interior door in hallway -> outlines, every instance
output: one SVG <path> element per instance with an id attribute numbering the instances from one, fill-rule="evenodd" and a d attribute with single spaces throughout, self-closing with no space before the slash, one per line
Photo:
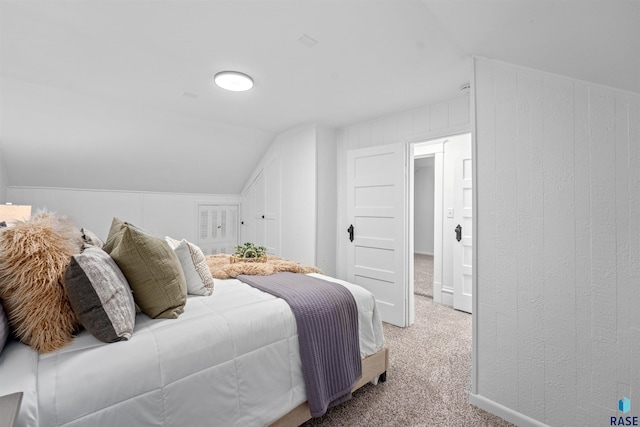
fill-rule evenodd
<path id="1" fill-rule="evenodd" d="M 455 309 L 471 313 L 472 309 L 472 230 L 472 219 L 473 215 L 472 206 L 472 151 L 470 134 L 456 140 L 455 147 L 446 146 L 447 150 L 451 148 L 455 150 L 454 159 L 455 211 L 455 222 L 460 227 L 460 231 L 455 231 L 455 238 L 453 256 L 453 304 Z"/>
<path id="2" fill-rule="evenodd" d="M 408 292 L 408 269 L 407 170 L 407 148 L 405 144 L 388 145 L 347 151 L 347 210 L 349 230 L 345 230 L 342 238 L 349 239 L 347 255 L 347 268 L 348 280 L 365 288 L 374 294 L 381 313 L 382 321 L 399 326 L 407 326 L 411 323 L 409 305 L 413 305 L 412 294 Z"/>

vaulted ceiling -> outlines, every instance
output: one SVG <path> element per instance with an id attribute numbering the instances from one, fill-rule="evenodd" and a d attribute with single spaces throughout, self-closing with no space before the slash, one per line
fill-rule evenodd
<path id="1" fill-rule="evenodd" d="M 640 0 L 257 0 L 168 0 L 164 1 L 114 0 L 0 0 L 0 142 L 9 185 L 205 193 L 238 193 L 275 135 L 293 126 L 313 122 L 335 128 L 460 96 L 459 87 L 471 80 L 471 55 L 484 56 L 640 93 Z M 213 74 L 230 68 L 253 75 L 257 85 L 247 93 L 226 92 L 212 85 Z M 299 38 L 318 42 L 310 47 Z"/>

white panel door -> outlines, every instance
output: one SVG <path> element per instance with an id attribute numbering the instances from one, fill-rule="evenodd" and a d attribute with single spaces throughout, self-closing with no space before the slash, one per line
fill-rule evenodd
<path id="1" fill-rule="evenodd" d="M 198 245 L 202 250 L 205 255 L 224 253 L 230 254 L 235 252 L 234 246 L 238 245 L 238 205 L 198 205 L 199 220 Z"/>
<path id="2" fill-rule="evenodd" d="M 253 236 L 255 240 L 248 240 L 254 244 L 261 246 L 266 246 L 265 227 L 264 223 L 265 215 L 265 192 L 264 173 L 261 172 L 252 186 L 251 190 L 253 194 L 253 219 L 255 226 Z"/>
<path id="3" fill-rule="evenodd" d="M 256 203 L 256 188 L 255 183 L 249 187 L 243 197 L 242 206 L 242 211 L 240 231 L 241 238 L 240 236 L 241 243 L 248 242 L 256 242 L 256 235 L 257 221 L 255 217 L 256 213 L 255 205 Z"/>
<path id="4" fill-rule="evenodd" d="M 471 313 L 472 309 L 472 184 L 472 159 L 471 138 L 461 140 L 459 149 L 456 153 L 454 169 L 455 177 L 455 204 L 456 222 L 460 227 L 460 241 L 457 240 L 456 232 L 449 234 L 455 237 L 453 260 L 453 305 L 455 309 Z"/>
<path id="5" fill-rule="evenodd" d="M 405 143 L 347 151 L 347 205 L 348 225 L 353 226 L 352 233 L 346 230 L 342 237 L 349 239 L 347 255 L 347 268 L 348 280 L 367 289 L 375 295 L 383 321 L 402 327 L 410 325 L 409 307 L 408 276 L 407 182 L 406 178 L 407 156 Z M 353 241 L 350 240 L 349 234 L 353 235 Z"/>
<path id="6" fill-rule="evenodd" d="M 280 237 L 281 235 L 280 222 L 281 185 L 280 178 L 280 166 L 278 158 L 273 158 L 265 167 L 263 173 L 264 196 L 263 203 L 259 209 L 263 209 L 260 216 L 263 226 L 263 245 L 267 247 L 267 252 L 272 255 L 280 256 Z"/>

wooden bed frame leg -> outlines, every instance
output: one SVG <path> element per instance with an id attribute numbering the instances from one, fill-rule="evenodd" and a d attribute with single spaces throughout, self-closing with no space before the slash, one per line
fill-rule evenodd
<path id="1" fill-rule="evenodd" d="M 386 382 L 387 377 L 387 373 L 385 370 L 379 377 L 379 381 L 383 383 Z"/>

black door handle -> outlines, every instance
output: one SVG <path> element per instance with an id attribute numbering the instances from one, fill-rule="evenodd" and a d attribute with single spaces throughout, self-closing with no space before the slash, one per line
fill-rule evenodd
<path id="1" fill-rule="evenodd" d="M 455 229 L 456 235 L 456 239 L 459 243 L 461 240 L 461 236 L 462 228 L 459 223 Z"/>
<path id="2" fill-rule="evenodd" d="M 347 230 L 349 234 L 349 239 L 352 243 L 354 239 L 354 228 L 352 224 L 351 224 Z"/>

